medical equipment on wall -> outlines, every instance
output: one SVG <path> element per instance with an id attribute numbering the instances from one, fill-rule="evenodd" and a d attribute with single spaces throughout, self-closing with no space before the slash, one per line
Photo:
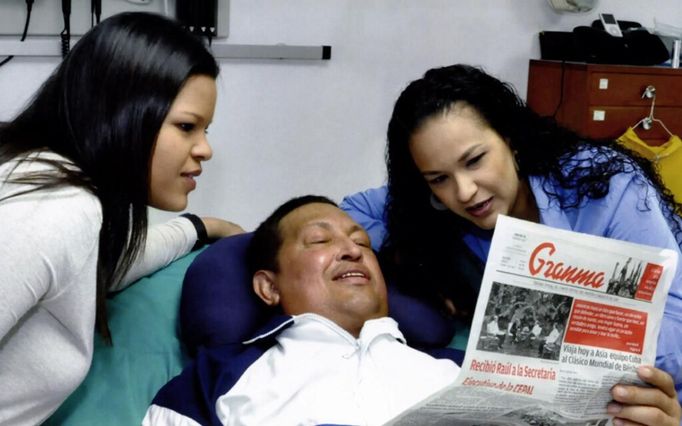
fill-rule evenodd
<path id="1" fill-rule="evenodd" d="M 15 57 L 40 57 L 63 56 L 79 37 L 102 19 L 124 11 L 141 11 L 161 14 L 175 18 L 190 32 L 205 37 L 216 58 L 252 59 L 331 60 L 331 46 L 323 45 L 289 45 L 282 43 L 268 45 L 252 44 L 231 44 L 226 42 L 230 20 L 229 9 L 229 0 L 114 0 L 106 1 L 104 11 L 102 0 L 71 0 L 34 2 L 34 0 L 19 0 L 0 1 L 0 35 L 8 36 L 22 34 L 19 22 L 23 23 L 26 16 L 25 29 L 21 38 L 0 37 L 0 67 Z M 29 19 L 31 21 L 30 32 L 28 28 Z"/>

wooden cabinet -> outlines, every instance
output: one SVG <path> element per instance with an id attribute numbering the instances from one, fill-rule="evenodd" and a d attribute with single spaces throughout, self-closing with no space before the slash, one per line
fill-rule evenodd
<path id="1" fill-rule="evenodd" d="M 558 122 L 586 136 L 597 138 L 618 138 L 629 127 L 635 126 L 641 119 L 649 116 L 652 99 L 641 96 L 649 85 L 655 87 L 655 98 L 654 117 L 661 120 L 672 133 L 682 136 L 682 70 L 663 67 L 565 63 L 557 61 L 530 60 L 527 100 L 530 107 L 541 115 L 548 116 L 554 115 Z M 669 135 L 663 127 L 654 122 L 650 130 L 645 130 L 640 125 L 637 129 L 638 135 L 650 145 L 659 145 L 669 139 Z"/>

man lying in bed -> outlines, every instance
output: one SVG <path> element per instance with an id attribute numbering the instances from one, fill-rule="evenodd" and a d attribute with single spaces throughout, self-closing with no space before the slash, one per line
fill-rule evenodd
<path id="1" fill-rule="evenodd" d="M 255 232 L 247 253 L 254 291 L 267 305 L 280 307 L 283 315 L 275 317 L 268 327 L 246 344 L 199 352 L 196 362 L 162 389 L 147 412 L 144 424 L 164 425 L 193 424 L 305 424 L 381 424 L 454 380 L 460 368 L 449 360 L 438 360 L 405 345 L 396 322 L 387 316 L 387 300 L 384 280 L 365 231 L 331 201 L 322 197 L 308 196 L 289 201 L 274 212 Z"/>
<path id="2" fill-rule="evenodd" d="M 396 322 L 387 316 L 387 300 L 385 283 L 365 231 L 331 201 L 323 197 L 306 196 L 289 201 L 277 209 L 255 232 L 247 253 L 254 291 L 268 305 L 281 308 L 281 314 L 252 339 L 244 343 L 200 350 L 195 362 L 163 388 L 156 396 L 143 421 L 143 425 L 243 424 L 247 425 L 318 424 L 382 424 L 412 405 L 454 381 L 459 369 L 451 360 L 438 360 L 405 345 Z M 621 385 L 629 390 L 632 398 L 639 394 L 639 401 L 656 407 L 629 407 L 648 409 L 663 413 L 671 401 L 658 389 L 647 390 Z M 672 383 L 662 372 L 655 370 L 652 382 L 673 392 Z M 675 418 L 666 418 L 673 425 L 679 421 L 679 408 Z"/>

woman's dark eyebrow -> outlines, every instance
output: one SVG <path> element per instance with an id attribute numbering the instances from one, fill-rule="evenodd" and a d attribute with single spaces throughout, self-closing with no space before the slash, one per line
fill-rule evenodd
<path id="1" fill-rule="evenodd" d="M 478 143 L 471 146 L 462 154 L 458 160 L 458 161 L 462 162 L 467 160 L 467 159 L 471 157 L 472 153 L 482 145 L 481 143 Z"/>
<path id="2" fill-rule="evenodd" d="M 466 150 L 457 160 L 459 162 L 466 162 L 473 155 L 471 154 L 483 144 L 479 143 L 473 145 Z M 421 172 L 422 176 L 426 177 L 435 175 L 439 175 L 443 172 L 436 170 L 428 170 Z"/>

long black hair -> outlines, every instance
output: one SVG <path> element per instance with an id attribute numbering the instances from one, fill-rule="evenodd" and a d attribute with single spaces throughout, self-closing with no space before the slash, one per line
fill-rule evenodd
<path id="1" fill-rule="evenodd" d="M 682 211 L 650 162 L 611 140 L 592 140 L 560 126 L 553 119 L 541 117 L 532 111 L 510 86 L 478 68 L 466 65 L 454 65 L 428 70 L 423 77 L 410 83 L 397 99 L 388 128 L 388 143 L 386 155 L 389 193 L 387 209 L 388 237 L 382 251 L 382 260 L 393 266 L 394 280 L 408 290 L 434 300 L 451 299 L 457 312 L 466 316 L 473 313 L 483 266 L 460 239 L 466 222 L 451 212 L 435 210 L 430 203 L 431 191 L 412 159 L 408 144 L 415 132 L 431 117 L 442 114 L 459 105 L 471 107 L 482 121 L 508 142 L 518 164 L 520 179 L 539 175 L 569 191 L 553 192 L 548 185 L 545 189 L 562 209 L 578 208 L 585 199 L 602 199 L 609 191 L 609 182 L 614 175 L 639 171 L 634 178 L 649 183 L 658 190 L 663 208 L 678 242 L 682 241 L 681 225 L 673 216 Z M 589 149 L 592 157 L 579 162 L 574 159 L 574 154 Z"/>
<path id="2" fill-rule="evenodd" d="M 157 135 L 174 99 L 189 77 L 200 74 L 216 78 L 219 71 L 216 61 L 200 39 L 195 38 L 173 21 L 159 15 L 146 13 L 121 13 L 103 21 L 83 36 L 39 90 L 23 112 L 0 128 L 0 164 L 16 159 L 21 161 L 25 154 L 46 150 L 59 154 L 79 168 L 74 170 L 58 160 L 41 160 L 54 166 L 54 172 L 10 177 L 11 182 L 29 184 L 27 192 L 67 185 L 84 187 L 96 195 L 101 203 L 103 220 L 100 233 L 97 275 L 97 328 L 106 340 L 110 341 L 105 302 L 106 291 L 124 276 L 144 243 L 146 233 L 151 159 Z"/>

